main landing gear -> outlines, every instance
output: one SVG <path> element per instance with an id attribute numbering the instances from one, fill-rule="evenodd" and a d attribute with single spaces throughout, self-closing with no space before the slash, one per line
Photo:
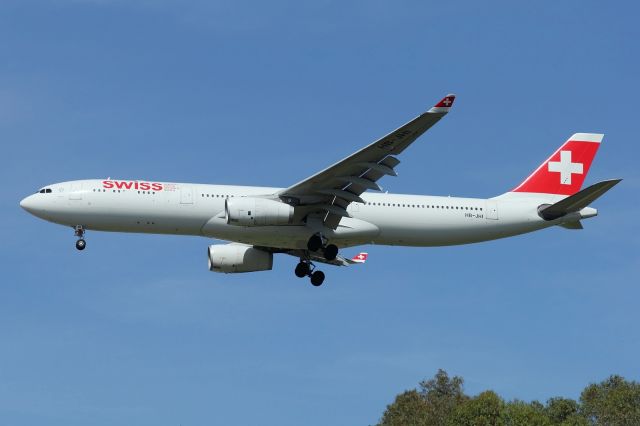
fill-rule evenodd
<path id="1" fill-rule="evenodd" d="M 81 251 L 85 249 L 86 245 L 86 241 L 83 238 L 85 232 L 84 228 L 80 225 L 78 225 L 74 228 L 75 232 L 75 236 L 79 238 L 78 239 L 75 244 L 76 248 L 76 249 Z"/>
<path id="2" fill-rule="evenodd" d="M 325 240 L 320 234 L 315 234 L 309 238 L 307 245 L 308 251 L 315 252 L 321 249 L 324 256 L 327 260 L 333 260 L 337 257 L 339 249 L 336 245 L 332 244 L 325 245 Z"/>
<path id="3" fill-rule="evenodd" d="M 333 244 L 326 244 L 326 239 L 320 234 L 314 234 L 309 239 L 307 245 L 308 252 L 317 252 L 321 250 L 324 258 L 329 261 L 336 259 L 339 250 L 337 246 Z M 295 275 L 300 278 L 306 277 L 306 276 L 310 277 L 311 284 L 315 286 L 320 286 L 324 282 L 325 274 L 321 271 L 315 269 L 315 265 L 307 258 L 301 258 L 300 262 L 295 269 Z"/>
<path id="4" fill-rule="evenodd" d="M 317 286 L 321 286 L 325 278 L 325 274 L 321 271 L 315 269 L 315 265 L 306 259 L 301 259 L 300 263 L 296 266 L 295 271 L 295 275 L 300 278 L 302 278 L 306 276 L 310 277 L 310 281 L 312 285 Z"/>

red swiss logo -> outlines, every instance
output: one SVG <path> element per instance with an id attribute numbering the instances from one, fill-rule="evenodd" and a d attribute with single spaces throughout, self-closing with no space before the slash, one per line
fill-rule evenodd
<path id="1" fill-rule="evenodd" d="M 588 172 L 600 144 L 596 142 L 569 140 L 561 147 L 521 184 L 512 191 L 517 192 L 546 193 L 552 194 L 571 195 L 579 191 Z"/>

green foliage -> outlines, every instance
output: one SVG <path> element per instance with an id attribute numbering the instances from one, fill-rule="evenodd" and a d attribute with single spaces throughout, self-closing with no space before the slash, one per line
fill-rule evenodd
<path id="1" fill-rule="evenodd" d="M 464 395 L 463 388 L 463 378 L 456 376 L 450 378 L 444 370 L 439 369 L 434 378 L 420 383 L 420 394 L 426 402 L 429 414 L 428 417 L 429 425 L 438 426 L 444 426 L 448 418 L 454 410 L 468 398 Z"/>
<path id="2" fill-rule="evenodd" d="M 504 408 L 501 414 L 501 418 L 505 426 L 550 426 L 554 424 L 548 415 L 544 406 L 540 403 L 536 401 L 529 403 L 517 400 L 515 400 L 505 404 Z"/>
<path id="3" fill-rule="evenodd" d="M 420 393 L 415 390 L 405 392 L 397 396 L 395 401 L 387 407 L 379 425 L 409 425 L 444 426 L 453 410 L 460 404 L 467 399 L 463 391 L 463 378 L 457 377 L 450 378 L 444 370 L 438 370 L 434 378 L 420 383 Z"/>
<path id="4" fill-rule="evenodd" d="M 619 426 L 625 426 L 640 425 L 640 384 L 634 381 L 626 381 L 622 376 L 612 375 L 607 379 L 597 384 L 591 384 L 584 389 L 580 398 L 583 414 L 591 423 L 596 425 Z"/>
<path id="5" fill-rule="evenodd" d="M 493 391 L 484 391 L 477 396 L 468 400 L 456 408 L 454 412 L 448 420 L 447 425 L 454 426 L 500 426 L 504 425 L 501 415 L 504 408 L 504 403 L 500 397 Z"/>
<path id="6" fill-rule="evenodd" d="M 444 370 L 439 370 L 432 379 L 421 381 L 419 390 L 411 390 L 398 395 L 393 403 L 387 406 L 379 425 L 394 426 L 570 426 L 640 426 L 640 384 L 634 381 L 627 381 L 619 376 L 612 376 L 599 384 L 591 384 L 584 389 L 578 402 L 571 399 L 559 397 L 550 398 L 545 405 L 537 401 L 527 402 L 516 400 L 506 402 L 493 391 L 485 391 L 474 397 L 467 396 L 463 390 L 463 378 L 455 376 L 451 379 Z"/>
<path id="7" fill-rule="evenodd" d="M 416 390 L 410 390 L 398 395 L 393 403 L 388 405 L 379 425 L 390 426 L 427 426 L 431 425 L 428 421 L 429 413 L 426 402 Z"/>
<path id="8" fill-rule="evenodd" d="M 553 425 L 572 426 L 585 426 L 589 424 L 585 418 L 579 414 L 579 405 L 575 400 L 559 397 L 558 397 L 548 399 L 545 411 Z"/>

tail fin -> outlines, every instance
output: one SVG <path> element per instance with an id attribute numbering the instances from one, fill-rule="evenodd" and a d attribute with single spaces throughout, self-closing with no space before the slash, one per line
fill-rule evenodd
<path id="1" fill-rule="evenodd" d="M 364 264 L 366 261 L 368 257 L 368 253 L 364 252 L 362 252 L 358 254 L 351 259 L 347 261 L 347 262 L 351 264 L 355 263 Z"/>
<path id="2" fill-rule="evenodd" d="M 565 195 L 573 195 L 579 191 L 583 183 L 602 140 L 604 134 L 576 133 L 569 138 L 566 142 L 545 161 L 527 178 L 511 192 L 538 193 Z"/>

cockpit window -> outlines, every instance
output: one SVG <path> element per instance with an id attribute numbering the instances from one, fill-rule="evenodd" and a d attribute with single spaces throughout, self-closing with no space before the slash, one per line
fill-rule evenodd
<path id="1" fill-rule="evenodd" d="M 46 188 L 45 191 L 47 193 L 52 193 L 52 189 L 50 188 Z"/>
<path id="2" fill-rule="evenodd" d="M 52 193 L 52 189 L 50 188 L 44 188 L 40 190 L 39 189 L 38 193 Z"/>

